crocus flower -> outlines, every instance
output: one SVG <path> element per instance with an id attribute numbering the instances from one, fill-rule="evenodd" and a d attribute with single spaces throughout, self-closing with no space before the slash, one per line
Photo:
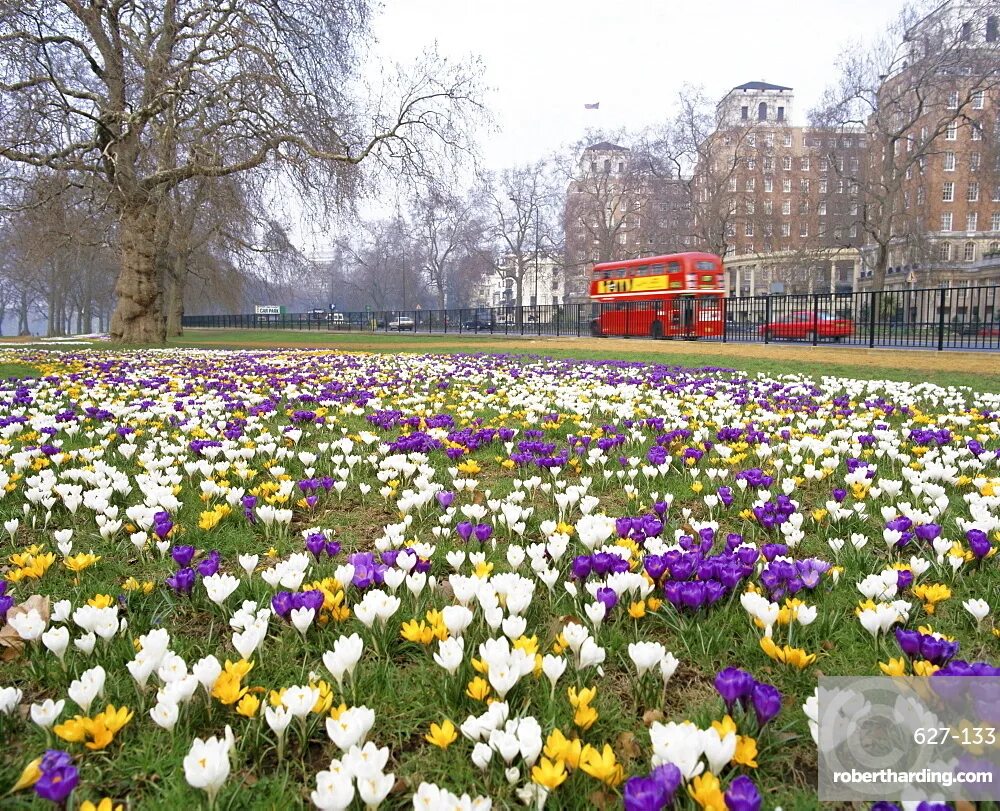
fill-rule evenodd
<path id="1" fill-rule="evenodd" d="M 188 545 L 174 545 L 171 550 L 171 554 L 174 560 L 179 567 L 188 567 L 192 560 L 195 552 L 194 546 Z"/>
<path id="2" fill-rule="evenodd" d="M 762 803 L 762 797 L 752 780 L 744 775 L 740 775 L 731 782 L 724 794 L 726 808 L 730 811 L 760 811 Z"/>

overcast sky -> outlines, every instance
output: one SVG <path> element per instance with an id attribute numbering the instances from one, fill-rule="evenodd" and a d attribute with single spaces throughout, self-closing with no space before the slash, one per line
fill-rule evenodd
<path id="1" fill-rule="evenodd" d="M 444 0 L 385 0 L 373 26 L 382 53 L 408 60 L 436 41 L 442 55 L 457 58 L 471 54 L 481 57 L 492 92 L 487 100 L 502 131 L 482 140 L 486 165 L 495 168 L 533 161 L 562 145 L 576 142 L 588 127 L 637 129 L 668 117 L 678 90 L 686 83 L 702 84 L 711 98 L 720 98 L 732 87 L 756 79 L 795 88 L 793 123 L 801 124 L 831 78 L 838 53 L 851 42 L 878 34 L 900 11 L 903 0 L 686 0 Z M 599 111 L 585 111 L 583 104 L 600 102 Z"/>
<path id="2" fill-rule="evenodd" d="M 838 55 L 849 46 L 877 36 L 900 12 L 904 0 L 686 0 L 396 0 L 384 0 L 374 19 L 375 52 L 384 62 L 410 64 L 435 43 L 440 54 L 452 61 L 475 55 L 482 60 L 489 93 L 485 100 L 500 131 L 480 133 L 480 146 L 486 168 L 499 169 L 532 162 L 581 139 L 589 128 L 638 130 L 671 117 L 678 91 L 685 84 L 702 85 L 710 98 L 719 99 L 735 85 L 761 80 L 795 89 L 792 123 L 802 125 L 834 75 Z M 318 223 L 302 220 L 295 229 L 296 240 L 308 254 L 326 255 L 333 234 Z M 361 204 L 363 217 L 388 213 L 386 196 Z M 584 110 L 587 103 L 599 103 L 599 110 Z"/>

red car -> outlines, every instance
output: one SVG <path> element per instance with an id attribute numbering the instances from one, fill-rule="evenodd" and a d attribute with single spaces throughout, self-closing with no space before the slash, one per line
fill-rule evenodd
<path id="1" fill-rule="evenodd" d="M 810 311 L 798 311 L 759 327 L 759 334 L 763 337 L 771 339 L 780 338 L 812 340 L 827 339 L 838 341 L 853 334 L 854 324 L 850 319 L 837 317 L 825 312 L 820 312 L 815 315 Z"/>

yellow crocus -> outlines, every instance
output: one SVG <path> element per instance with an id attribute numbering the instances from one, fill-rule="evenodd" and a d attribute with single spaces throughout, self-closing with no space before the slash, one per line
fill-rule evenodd
<path id="1" fill-rule="evenodd" d="M 64 558 L 63 562 L 65 567 L 74 572 L 78 573 L 96 564 L 102 557 L 91 553 L 80 553 L 76 555 Z"/>
<path id="2" fill-rule="evenodd" d="M 615 754 L 610 745 L 604 744 L 603 749 L 599 751 L 589 744 L 584 746 L 580 756 L 579 767 L 582 771 L 612 787 L 619 785 L 624 778 L 624 773 L 621 765 L 617 762 Z"/>
<path id="3" fill-rule="evenodd" d="M 571 706 L 577 708 L 581 705 L 588 705 L 593 701 L 596 696 L 596 688 L 592 687 L 586 688 L 581 688 L 578 693 L 575 687 L 569 687 L 567 691 L 568 696 Z"/>
<path id="4" fill-rule="evenodd" d="M 490 687 L 487 681 L 480 677 L 476 677 L 468 683 L 465 693 L 468 697 L 478 701 L 484 701 L 489 696 Z"/>
<path id="5" fill-rule="evenodd" d="M 95 608 L 106 608 L 114 605 L 114 598 L 108 594 L 97 594 L 92 598 L 87 600 L 88 605 Z"/>
<path id="6" fill-rule="evenodd" d="M 884 675 L 891 676 L 902 676 L 906 675 L 906 660 L 902 657 L 897 658 L 890 658 L 888 663 L 879 662 L 879 666 Z"/>
<path id="7" fill-rule="evenodd" d="M 753 737 L 738 735 L 737 740 L 736 750 L 731 762 L 735 764 L 745 766 L 749 768 L 757 768 L 758 766 L 756 759 L 758 752 L 756 740 Z"/>
<path id="8" fill-rule="evenodd" d="M 57 737 L 68 742 L 75 743 L 83 742 L 87 736 L 87 727 L 86 722 L 90 720 L 84 716 L 77 716 L 53 727 L 53 731 Z"/>
<path id="9" fill-rule="evenodd" d="M 424 736 L 426 741 L 442 749 L 446 749 L 457 739 L 458 735 L 456 728 L 451 720 L 446 719 L 442 724 L 432 723 L 430 727 L 430 733 Z"/>
<path id="10" fill-rule="evenodd" d="M 576 710 L 574 716 L 574 724 L 584 730 L 588 730 L 595 723 L 599 716 L 596 710 L 588 704 L 581 704 Z"/>
<path id="11" fill-rule="evenodd" d="M 707 772 L 694 778 L 689 785 L 688 791 L 693 800 L 705 811 L 726 811 L 725 801 L 718 778 L 714 774 Z"/>
<path id="12" fill-rule="evenodd" d="M 40 764 L 43 757 L 38 757 L 28 763 L 23 770 L 18 780 L 10 790 L 10 794 L 32 786 L 41 778 Z"/>
<path id="13" fill-rule="evenodd" d="M 119 804 L 115 806 L 111 798 L 105 797 L 99 801 L 96 805 L 92 802 L 88 800 L 83 801 L 79 808 L 79 811 L 123 811 L 124 806 Z"/>
<path id="14" fill-rule="evenodd" d="M 548 758 L 564 762 L 571 769 L 577 768 L 582 750 L 582 742 L 577 738 L 567 739 L 560 729 L 556 728 L 547 737 L 543 751 Z"/>
<path id="15" fill-rule="evenodd" d="M 240 715 L 248 718 L 252 718 L 256 717 L 260 707 L 261 702 L 257 697 L 247 692 L 239 701 L 236 705 L 236 712 Z"/>
<path id="16" fill-rule="evenodd" d="M 553 761 L 546 757 L 542 757 L 539 763 L 532 768 L 531 777 L 533 782 L 542 786 L 551 791 L 563 783 L 568 776 L 564 762 L 560 760 Z"/>

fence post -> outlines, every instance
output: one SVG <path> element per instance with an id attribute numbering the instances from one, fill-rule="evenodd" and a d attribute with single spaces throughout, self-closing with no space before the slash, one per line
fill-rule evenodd
<path id="1" fill-rule="evenodd" d="M 726 343 L 728 339 L 728 297 L 723 296 L 720 300 L 721 304 L 721 311 L 723 324 L 722 339 L 723 343 Z M 656 306 L 660 306 L 658 302 Z"/>
<path id="2" fill-rule="evenodd" d="M 818 308 L 819 294 L 814 292 L 813 297 L 812 320 L 813 329 L 812 330 L 812 342 L 813 346 L 817 346 L 818 342 Z"/>
<path id="3" fill-rule="evenodd" d="M 770 343 L 771 332 L 770 325 L 772 321 L 772 317 L 771 313 L 772 307 L 771 296 L 765 296 L 765 311 L 764 322 L 765 326 L 764 333 L 765 345 Z"/>
<path id="4" fill-rule="evenodd" d="M 946 295 L 947 289 L 941 286 L 939 294 L 939 308 L 938 331 L 938 343 L 937 347 L 938 351 L 943 351 L 944 347 L 944 337 L 946 318 L 945 310 L 946 306 Z"/>
<path id="5" fill-rule="evenodd" d="M 875 331 L 877 312 L 881 303 L 879 291 L 871 291 L 869 295 L 869 348 L 874 348 L 875 344 Z"/>

